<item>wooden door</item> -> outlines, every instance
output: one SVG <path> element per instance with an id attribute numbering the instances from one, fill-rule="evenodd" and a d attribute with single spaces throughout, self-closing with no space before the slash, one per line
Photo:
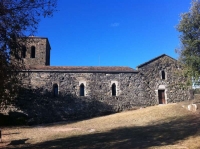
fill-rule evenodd
<path id="1" fill-rule="evenodd" d="M 165 90 L 158 90 L 159 105 L 160 104 L 165 104 Z"/>

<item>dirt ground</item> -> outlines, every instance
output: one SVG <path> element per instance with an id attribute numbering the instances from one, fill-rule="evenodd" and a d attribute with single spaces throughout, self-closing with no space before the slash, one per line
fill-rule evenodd
<path id="1" fill-rule="evenodd" d="M 152 149 L 156 148 L 169 149 L 196 149 L 200 148 L 200 116 L 199 112 L 191 112 L 181 107 L 181 104 L 169 104 L 165 105 L 160 105 L 141 109 L 132 111 L 123 112 L 111 115 L 80 121 L 68 123 L 64 122 L 28 127 L 29 126 L 13 127 L 7 127 L 1 128 L 2 132 L 2 141 L 0 144 L 0 148 L 34 148 L 78 148 L 82 149 L 93 148 L 114 148 L 118 149 L 125 148 L 148 148 Z"/>

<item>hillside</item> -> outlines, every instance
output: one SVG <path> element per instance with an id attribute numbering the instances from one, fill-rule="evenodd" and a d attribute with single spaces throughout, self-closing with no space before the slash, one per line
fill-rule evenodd
<path id="1" fill-rule="evenodd" d="M 77 122 L 66 123 L 66 122 L 30 127 L 20 127 L 2 128 L 2 139 L 3 143 L 0 143 L 0 148 L 78 148 L 82 149 L 91 148 L 115 148 L 119 149 L 124 148 L 160 148 L 175 149 L 179 148 L 183 149 L 200 148 L 200 116 L 198 112 L 191 112 L 186 110 L 179 104 L 169 104 L 165 105 L 160 105 L 137 110 L 124 112 L 107 116 L 100 117 Z"/>

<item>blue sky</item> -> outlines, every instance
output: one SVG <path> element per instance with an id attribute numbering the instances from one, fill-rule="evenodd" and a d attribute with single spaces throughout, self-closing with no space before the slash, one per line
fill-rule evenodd
<path id="1" fill-rule="evenodd" d="M 128 66 L 133 68 L 151 59 L 164 53 L 176 59 L 179 56 L 175 53 L 175 49 L 180 47 L 179 34 L 176 30 L 176 26 L 179 22 L 181 13 L 189 11 L 191 0 L 113 0 L 58 0 L 57 11 L 52 18 L 46 18 L 41 20 L 36 36 L 48 37 L 51 45 L 51 65 L 54 66 Z"/>

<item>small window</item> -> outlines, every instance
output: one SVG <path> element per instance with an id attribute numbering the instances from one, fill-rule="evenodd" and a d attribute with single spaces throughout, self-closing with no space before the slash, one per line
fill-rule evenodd
<path id="1" fill-rule="evenodd" d="M 21 58 L 25 58 L 26 56 L 26 51 L 27 51 L 25 46 L 22 46 Z"/>
<path id="2" fill-rule="evenodd" d="M 161 77 L 164 81 L 166 77 L 165 76 L 165 71 L 163 69 L 161 73 Z"/>
<path id="3" fill-rule="evenodd" d="M 85 96 L 85 88 L 83 82 L 80 86 L 80 96 Z"/>
<path id="4" fill-rule="evenodd" d="M 31 49 L 31 58 L 35 58 L 35 46 L 32 46 Z"/>
<path id="5" fill-rule="evenodd" d="M 57 97 L 58 95 L 58 86 L 59 85 L 55 84 L 53 86 L 53 93 L 54 97 Z"/>
<path id="6" fill-rule="evenodd" d="M 116 96 L 116 86 L 114 82 L 112 85 L 112 96 Z"/>

